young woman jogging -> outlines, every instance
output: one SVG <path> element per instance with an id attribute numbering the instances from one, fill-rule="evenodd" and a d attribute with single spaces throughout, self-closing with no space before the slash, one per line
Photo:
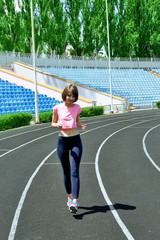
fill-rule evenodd
<path id="1" fill-rule="evenodd" d="M 81 111 L 81 107 L 75 103 L 78 99 L 78 90 L 75 85 L 71 84 L 63 90 L 62 95 L 63 103 L 56 105 L 53 109 L 52 126 L 58 128 L 60 131 L 58 138 L 57 145 L 57 153 L 63 169 L 63 174 L 64 184 L 67 194 L 68 198 L 67 205 L 69 208 L 70 212 L 75 213 L 78 211 L 78 200 L 80 188 L 80 183 L 79 170 L 82 153 L 82 144 L 81 140 L 80 135 L 77 128 L 78 127 L 82 128 L 82 130 L 86 130 L 86 125 L 79 122 L 79 115 Z"/>

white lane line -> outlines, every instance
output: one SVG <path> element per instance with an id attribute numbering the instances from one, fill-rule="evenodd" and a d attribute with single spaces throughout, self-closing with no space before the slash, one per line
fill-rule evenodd
<path id="1" fill-rule="evenodd" d="M 4 140 L 18 136 L 29 133 L 42 130 L 48 128 L 52 127 L 51 126 L 47 126 L 45 127 L 44 127 L 28 131 L 23 132 L 16 134 L 6 137 L 0 139 L 0 141 Z M 85 124 L 90 125 L 101 122 L 103 122 L 107 120 L 108 121 L 109 120 L 113 120 L 113 118 L 109 118 L 107 119 L 107 115 L 105 120 L 105 115 L 102 119 L 102 121 L 99 120 L 94 122 L 88 122 Z M 125 121 L 128 121 L 133 119 L 137 119 L 138 118 L 139 119 L 138 117 L 136 118 L 129 119 Z M 145 116 L 141 117 L 140 118 L 142 118 L 147 117 Z M 82 121 L 85 121 L 85 119 L 82 119 Z M 124 118 L 125 117 L 121 117 L 120 119 Z M 149 117 L 153 117 L 151 116 L 146 116 Z M 98 119 L 101 117 L 97 118 Z M 117 118 L 116 119 L 117 121 Z"/>
<path id="2" fill-rule="evenodd" d="M 158 119 L 152 119 L 150 120 L 145 120 L 138 123 L 132 124 L 128 126 L 122 128 L 116 131 L 110 135 L 103 141 L 98 150 L 96 155 L 95 162 L 95 169 L 97 177 L 98 182 L 102 193 L 104 198 L 110 209 L 115 219 L 122 230 L 126 236 L 128 240 L 134 240 L 133 236 L 131 234 L 121 219 L 116 210 L 107 193 L 103 184 L 103 182 L 99 171 L 99 167 L 98 163 L 99 161 L 99 157 L 101 150 L 103 146 L 111 137 L 119 132 L 136 125 L 146 122 L 152 121 Z"/>
<path id="3" fill-rule="evenodd" d="M 53 151 L 42 161 L 33 174 L 30 178 L 22 194 L 18 205 L 14 216 L 12 224 L 9 235 L 8 240 L 14 240 L 15 235 L 18 224 L 19 219 L 22 208 L 28 191 L 34 178 L 38 172 L 41 167 L 45 162 L 52 154 L 53 153 L 57 150 L 56 149 Z M 86 131 L 82 133 L 81 134 L 81 135 L 100 128 L 100 127 L 95 127 L 97 128 L 94 128 L 90 130 Z M 101 126 L 101 128 L 104 127 L 108 126 L 109 125 L 113 125 L 111 124 L 112 123 Z M 27 144 L 29 143 L 33 141 L 35 141 L 39 139 L 40 138 L 36 139 L 35 139 L 27 143 Z M 24 144 L 14 149 L 15 150 L 20 147 L 21 147 L 26 144 Z M 115 123 L 117 123 L 121 122 L 119 121 L 117 122 Z M 8 151 L 6 154 L 9 153 Z M 1 154 L 0 158 L 2 156 Z M 115 124 L 114 122 L 113 124 Z"/>
<path id="4" fill-rule="evenodd" d="M 55 148 L 40 164 L 36 169 L 28 181 L 26 186 L 22 194 L 16 210 L 12 224 L 8 238 L 8 240 L 14 240 L 15 235 L 19 219 L 22 207 L 23 207 L 24 201 L 26 197 L 28 191 L 31 185 L 33 180 L 42 166 L 47 160 L 56 150 Z"/>
<path id="5" fill-rule="evenodd" d="M 98 164 L 99 160 L 99 156 L 102 148 L 105 143 L 114 135 L 123 130 L 138 124 L 145 122 L 145 120 L 139 123 L 136 123 L 122 128 L 116 131 L 110 135 L 103 141 L 98 150 L 96 155 L 95 162 L 95 169 L 99 185 L 104 198 L 110 209 L 114 217 L 121 229 L 129 240 L 134 240 L 133 236 L 131 234 L 121 219 L 116 210 L 107 193 L 103 184 L 103 183 L 99 170 L 99 166 Z"/>
<path id="6" fill-rule="evenodd" d="M 153 127 L 148 131 L 146 133 L 144 136 L 142 143 L 143 147 L 143 149 L 147 157 L 154 167 L 160 172 L 160 167 L 158 167 L 158 166 L 153 160 L 149 154 L 147 150 L 146 144 L 145 143 L 147 135 L 154 129 L 160 126 L 160 124 L 157 125 Z"/>
<path id="7" fill-rule="evenodd" d="M 10 150 L 7 152 L 1 155 L 0 154 L 0 158 L 10 153 L 11 152 L 12 152 L 24 146 L 26 146 L 26 145 L 36 141 L 43 138 L 51 135 L 57 133 L 59 133 L 59 131 L 57 131 L 46 135 L 44 135 L 38 138 L 32 140 L 28 142 L 18 146 L 18 147 L 15 148 Z M 109 123 L 105 125 L 94 128 L 86 131 L 80 134 L 82 135 L 94 130 L 104 127 L 116 124 L 117 123 L 123 122 L 130 121 L 130 118 L 129 120 L 125 120 L 119 121 L 113 123 Z M 134 120 L 137 119 L 136 117 Z"/>
<path id="8" fill-rule="evenodd" d="M 37 168 L 33 174 L 30 178 L 23 192 L 21 197 L 17 208 L 15 213 L 11 228 L 9 235 L 8 240 L 14 240 L 15 235 L 18 224 L 19 219 L 22 208 L 28 191 L 34 178 L 38 172 L 39 170 L 45 162 L 56 150 L 55 148 L 40 164 Z M 118 214 L 114 208 L 112 203 L 110 202 L 109 206 L 113 213 L 114 210 L 114 215 L 116 216 Z M 100 128 L 104 127 L 121 122 L 124 122 L 129 121 L 131 120 L 126 120 L 124 121 L 120 121 L 108 124 L 101 126 L 102 127 Z M 31 142 L 35 141 L 46 136 L 59 132 L 59 131 L 52 133 L 33 140 L 25 144 L 25 146 L 26 145 Z M 85 134 L 91 131 L 93 131 L 99 129 L 100 127 L 97 127 L 90 130 L 86 131 L 80 134 Z M 150 121 L 152 120 L 144 120 L 142 122 L 130 125 L 130 126 L 142 123 L 143 122 Z M 95 164 L 96 168 L 98 167 L 98 160 Z M 123 129 L 130 127 L 128 126 Z M 130 238 L 129 240 L 133 239 L 134 238 Z M 119 129 L 117 132 L 120 131 Z M 18 146 L 16 149 L 19 148 Z M 113 133 L 112 135 L 114 135 Z M 20 146 L 23 146 L 24 144 L 23 145 Z M 100 174 L 99 175 L 100 177 Z"/>
<path id="9" fill-rule="evenodd" d="M 34 142 L 45 137 L 47 137 L 51 135 L 60 132 L 58 131 L 54 132 L 53 132 L 49 134 L 47 134 L 37 138 L 30 141 L 21 145 L 20 145 L 17 147 L 8 151 L 5 153 L 1 155 L 0 154 L 0 158 L 18 149 L 29 144 Z"/>
<path id="10" fill-rule="evenodd" d="M 124 120 L 114 122 L 106 124 L 106 125 L 99 126 L 89 130 L 85 130 L 87 131 L 81 133 L 80 135 L 82 135 L 92 131 L 95 130 L 105 127 L 113 125 L 118 123 L 122 123 L 126 122 L 131 121 L 142 119 L 145 117 L 141 117 L 139 118 L 135 118 Z M 159 116 L 156 116 L 158 117 L 150 120 L 143 120 L 145 121 L 149 121 L 156 120 L 158 118 L 159 120 Z"/>
<path id="11" fill-rule="evenodd" d="M 49 128 L 53 128 L 50 126 L 52 125 L 48 126 L 36 129 L 23 132 L 9 136 L 2 138 L 0 140 L 1 141 L 11 138 L 25 134 L 38 131 L 43 130 Z M 96 122 L 91 122 L 90 124 L 90 122 L 86 124 L 88 125 L 101 122 L 102 121 L 94 121 Z M 105 119 L 104 121 L 108 120 L 109 119 Z M 82 121 L 84 121 L 83 119 Z"/>
<path id="12" fill-rule="evenodd" d="M 52 127 L 50 126 L 45 127 L 41 128 L 28 131 L 23 132 L 16 134 L 6 137 L 0 139 L 0 141 L 8 139 L 14 137 L 19 136 L 24 134 L 33 132 L 41 130 Z"/>

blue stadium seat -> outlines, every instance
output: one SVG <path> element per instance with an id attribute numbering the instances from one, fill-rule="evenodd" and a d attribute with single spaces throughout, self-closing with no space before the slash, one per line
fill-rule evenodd
<path id="1" fill-rule="evenodd" d="M 17 112 L 29 112 L 33 114 L 35 113 L 35 92 L 30 89 L 25 89 L 24 87 L 13 84 L 8 81 L 0 79 L 0 115 Z M 40 98 L 39 106 L 41 102 L 42 105 L 43 103 L 43 107 L 41 111 L 47 111 L 52 110 L 53 106 L 52 102 L 55 102 L 55 98 L 51 98 L 46 95 L 38 94 L 39 100 Z M 59 101 L 58 100 L 55 104 L 59 103 Z M 41 110 L 40 106 L 39 107 Z"/>
<path id="2" fill-rule="evenodd" d="M 160 99 L 160 78 L 152 74 L 145 70 L 141 69 L 111 69 L 112 87 L 113 95 L 126 99 L 135 106 L 151 105 L 152 101 L 156 101 Z M 73 68 L 46 68 L 48 69 L 43 68 L 43 71 L 56 75 L 60 77 L 63 75 L 64 78 L 88 87 L 98 90 L 103 92 L 110 93 L 109 73 L 109 69 L 88 69 L 90 68 L 83 69 Z M 148 94 L 152 97 L 147 98 Z"/>

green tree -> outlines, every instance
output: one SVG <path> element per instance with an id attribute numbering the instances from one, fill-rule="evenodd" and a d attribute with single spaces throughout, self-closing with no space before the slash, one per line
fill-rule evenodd
<path id="1" fill-rule="evenodd" d="M 129 0 L 126 0 L 125 3 L 124 12 L 125 28 L 124 32 L 125 36 L 125 40 L 124 45 L 125 43 L 124 49 L 126 52 L 127 53 L 123 55 L 123 52 L 120 56 L 120 57 L 127 56 L 131 57 L 135 57 L 138 49 L 139 30 L 139 18 L 137 15 L 137 11 L 139 7 L 137 5 L 137 0 L 133 1 Z"/>
<path id="2" fill-rule="evenodd" d="M 20 29 L 21 21 L 19 11 L 18 13 L 15 9 L 15 5 L 14 0 L 4 0 L 6 1 L 0 0 L 0 35 L 1 49 L 4 51 L 18 51 L 19 47 L 20 35 Z"/>
<path id="3" fill-rule="evenodd" d="M 68 17 L 68 35 L 67 40 L 68 38 L 68 43 L 71 44 L 74 49 L 74 54 L 80 56 L 82 52 L 82 48 L 81 33 L 81 6 L 82 0 L 76 0 L 72 1 L 70 0 L 66 0 L 65 8 L 67 19 Z"/>
<path id="4" fill-rule="evenodd" d="M 149 34 L 150 20 L 148 10 L 148 0 L 139 0 L 135 1 L 135 10 L 137 11 L 134 11 L 135 15 L 135 24 L 137 31 L 138 29 L 138 34 L 137 45 L 138 47 L 136 49 L 136 56 L 141 57 L 147 57 L 148 55 L 148 53 L 149 37 L 150 39 Z"/>
<path id="5" fill-rule="evenodd" d="M 21 18 L 20 35 L 20 40 L 21 38 L 19 50 L 21 52 L 27 53 L 31 53 L 32 52 L 31 47 L 32 40 L 31 23 L 31 16 L 30 1 L 26 0 L 18 0 L 18 5 L 20 10 L 19 11 Z"/>
<path id="6" fill-rule="evenodd" d="M 119 18 L 117 9 L 118 5 L 118 1 L 116 0 L 109 0 L 107 6 L 108 4 L 108 15 L 109 29 L 110 45 L 110 49 L 111 57 L 114 56 L 118 56 L 116 55 L 120 53 L 116 51 L 119 51 L 119 39 L 118 26 L 117 26 L 119 21 L 118 16 Z M 106 9 L 107 11 L 106 6 L 105 4 L 105 13 L 103 19 L 103 24 L 104 28 L 102 36 L 103 36 L 103 43 L 105 47 L 107 53 L 108 51 L 108 41 L 107 30 Z"/>
<path id="7" fill-rule="evenodd" d="M 83 33 L 83 50 L 84 54 L 91 55 L 95 54 L 97 57 L 99 50 L 103 47 L 101 46 L 106 45 L 107 39 L 106 19 L 106 13 L 105 0 L 84 0 L 83 4 L 82 5 L 82 13 Z"/>
<path id="8" fill-rule="evenodd" d="M 160 57 L 160 1 L 158 0 L 148 0 L 149 11 L 150 17 L 150 29 L 149 27 L 150 33 L 150 42 L 149 49 L 151 57 L 157 56 L 155 57 Z"/>
<path id="9" fill-rule="evenodd" d="M 110 30 L 110 34 L 112 39 L 111 42 L 111 55 L 117 57 L 117 56 L 121 56 L 126 57 L 128 54 L 126 46 L 126 37 L 125 24 L 126 26 L 125 17 L 125 0 L 115 0 L 111 2 L 110 3 L 109 10 Z"/>
<path id="10" fill-rule="evenodd" d="M 126 50 L 128 51 L 128 55 L 132 57 L 150 57 L 150 32 L 152 21 L 152 17 L 150 13 L 148 2 L 148 0 L 136 0 L 134 1 L 130 0 L 126 0 L 125 3 L 124 13 L 125 27 L 125 34 Z"/>
<path id="11" fill-rule="evenodd" d="M 62 55 L 65 51 L 65 50 L 67 43 L 67 37 L 68 23 L 67 18 L 64 13 L 64 8 L 63 4 L 59 1 L 55 0 L 53 2 L 53 0 L 49 2 L 49 6 L 50 7 L 46 8 L 46 14 L 43 18 L 43 23 L 45 26 L 43 25 L 43 30 L 45 29 L 43 36 L 44 43 L 48 46 L 49 53 L 55 52 L 55 54 L 59 54 Z M 44 21 L 44 17 L 46 18 Z M 45 20 L 46 23 L 44 23 Z M 44 3 L 45 5 L 45 0 Z"/>
<path id="12" fill-rule="evenodd" d="M 105 1 L 103 0 L 93 0 L 93 7 L 91 15 L 91 23 L 90 25 L 92 33 L 93 38 L 94 48 L 96 56 L 97 56 L 99 51 L 102 47 L 104 44 L 103 37 L 102 37 L 105 30 L 106 24 L 104 27 L 102 19 L 105 17 L 105 10 L 106 12 Z"/>
<path id="13" fill-rule="evenodd" d="M 65 43 L 67 27 L 67 21 L 65 17 L 64 19 L 63 12 L 63 5 L 59 0 L 55 1 L 51 0 L 46 1 L 44 0 L 33 0 L 33 9 L 34 21 L 35 43 L 35 47 L 37 55 L 43 53 L 48 53 L 52 54 L 54 50 L 56 54 L 63 54 L 65 49 Z M 30 1 L 26 0 L 22 0 L 19 4 L 21 16 L 22 20 L 23 18 L 23 23 L 21 27 L 23 28 L 23 33 L 24 47 L 26 52 L 32 52 L 31 45 L 32 40 L 31 23 L 31 18 Z"/>
<path id="14" fill-rule="evenodd" d="M 108 49 L 107 38 L 106 15 L 106 0 L 65 0 L 65 4 L 63 0 L 33 0 L 33 4 L 35 31 L 35 44 L 37 53 L 64 54 L 67 45 L 70 44 L 74 47 L 74 55 L 97 55 L 102 46 L 105 46 L 106 53 Z M 108 0 L 108 8 L 109 26 L 111 57 L 160 57 L 160 0 Z M 30 0 L 0 0 L 0 51 L 11 51 L 31 53 L 31 45 L 32 40 L 31 23 L 31 17 Z M 15 2 L 17 1 L 19 9 L 15 9 Z"/>
<path id="15" fill-rule="evenodd" d="M 83 52 L 82 54 L 87 56 L 91 56 L 93 54 L 95 47 L 93 41 L 93 35 L 91 27 L 91 23 L 92 5 L 92 1 L 90 0 L 84 0 L 82 3 L 82 15 L 81 20 L 82 18 L 82 23 L 83 43 L 82 41 Z"/>

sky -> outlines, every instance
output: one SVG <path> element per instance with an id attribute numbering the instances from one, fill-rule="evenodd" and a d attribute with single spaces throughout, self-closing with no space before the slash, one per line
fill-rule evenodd
<path id="1" fill-rule="evenodd" d="M 19 11 L 20 10 L 18 6 L 18 0 L 15 0 L 15 7 L 16 11 Z M 63 3 L 65 3 L 65 0 L 59 0 Z"/>

